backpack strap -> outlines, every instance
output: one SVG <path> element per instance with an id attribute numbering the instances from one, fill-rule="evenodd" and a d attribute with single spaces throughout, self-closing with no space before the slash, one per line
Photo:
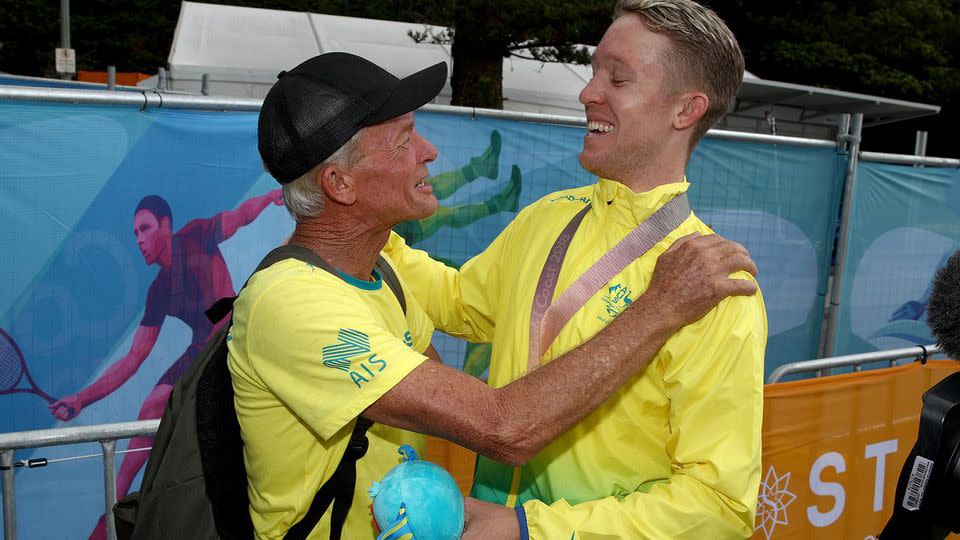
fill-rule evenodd
<path id="1" fill-rule="evenodd" d="M 381 277 L 390 288 L 400 304 L 405 315 L 406 313 L 406 306 L 405 295 L 397 275 L 390 265 L 381 254 L 378 259 L 376 266 L 380 271 Z"/>
<path id="2" fill-rule="evenodd" d="M 356 462 L 365 455 L 369 444 L 365 433 L 374 423 L 362 417 L 358 417 L 346 449 L 334 473 L 320 488 L 303 518 L 289 529 L 282 539 L 287 540 L 306 540 L 329 506 L 333 503 L 330 528 L 330 540 L 339 540 L 352 502 L 356 485 Z"/>

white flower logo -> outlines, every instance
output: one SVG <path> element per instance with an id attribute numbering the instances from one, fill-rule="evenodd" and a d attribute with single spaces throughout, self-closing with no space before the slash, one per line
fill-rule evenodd
<path id="1" fill-rule="evenodd" d="M 775 468 L 771 465 L 760 488 L 758 509 L 755 530 L 762 529 L 767 540 L 772 537 L 776 524 L 788 525 L 786 508 L 796 499 L 796 495 L 788 491 L 791 472 L 778 477 Z"/>

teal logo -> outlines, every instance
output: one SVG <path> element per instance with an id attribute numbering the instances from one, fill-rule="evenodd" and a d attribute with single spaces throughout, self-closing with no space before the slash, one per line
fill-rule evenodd
<path id="1" fill-rule="evenodd" d="M 387 368 L 387 361 L 371 351 L 368 334 L 352 329 L 339 329 L 338 334 L 338 343 L 326 346 L 322 350 L 324 366 L 345 372 L 359 390 L 363 384 L 367 383 Z M 352 361 L 358 357 L 364 357 L 356 362 Z"/>
<path id="2" fill-rule="evenodd" d="M 325 346 L 322 350 L 323 358 L 323 365 L 327 367 L 344 371 L 350 371 L 351 363 L 351 358 L 371 352 L 369 338 L 365 333 L 351 329 L 340 329 L 338 332 L 338 344 Z"/>
<path id="3" fill-rule="evenodd" d="M 633 301 L 633 290 L 621 284 L 616 284 L 608 288 L 608 292 L 601 297 L 605 308 L 602 314 L 598 315 L 598 319 L 606 323 L 610 322 L 626 309 Z"/>
<path id="4" fill-rule="evenodd" d="M 413 348 L 413 342 L 412 337 L 409 330 L 406 330 L 403 337 L 404 342 L 408 347 Z"/>

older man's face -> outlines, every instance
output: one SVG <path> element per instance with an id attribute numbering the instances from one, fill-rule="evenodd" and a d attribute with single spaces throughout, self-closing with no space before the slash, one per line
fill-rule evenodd
<path id="1" fill-rule="evenodd" d="M 423 219 L 435 213 L 439 206 L 431 185 L 425 181 L 429 174 L 426 165 L 437 157 L 437 148 L 415 131 L 413 113 L 409 113 L 383 123 L 367 128 L 362 139 L 364 157 L 352 172 L 362 180 L 357 184 L 358 198 L 376 220 L 389 227 L 404 221 Z"/>

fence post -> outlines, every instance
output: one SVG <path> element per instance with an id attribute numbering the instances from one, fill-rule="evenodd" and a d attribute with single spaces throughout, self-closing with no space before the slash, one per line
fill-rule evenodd
<path id="1" fill-rule="evenodd" d="M 928 131 L 919 131 L 919 129 L 916 133 L 914 155 L 919 156 L 926 156 L 926 152 L 928 139 Z"/>
<path id="2" fill-rule="evenodd" d="M 60 47 L 67 49 L 72 48 L 71 41 L 70 0 L 60 0 L 60 19 L 61 43 Z M 68 73 L 59 74 L 61 79 L 68 80 L 72 79 L 72 75 Z"/>
<path id="3" fill-rule="evenodd" d="M 0 451 L 0 475 L 2 475 L 3 519 L 4 540 L 16 540 L 16 523 L 14 465 L 14 449 L 4 449 Z"/>
<path id="4" fill-rule="evenodd" d="M 105 511 L 105 519 L 107 540 L 117 540 L 116 536 L 115 523 L 112 510 L 117 498 L 116 489 L 115 460 L 116 456 L 116 440 L 105 440 L 100 442 L 103 452 Z"/>
<path id="5" fill-rule="evenodd" d="M 843 281 L 843 275 L 849 238 L 849 229 L 852 212 L 854 188 L 856 180 L 863 121 L 863 113 L 857 113 L 853 115 L 850 135 L 847 139 L 849 143 L 848 150 L 848 164 L 841 204 L 842 209 L 839 227 L 836 261 L 830 296 L 825 340 L 823 348 L 823 357 L 833 356 L 836 336 Z"/>

